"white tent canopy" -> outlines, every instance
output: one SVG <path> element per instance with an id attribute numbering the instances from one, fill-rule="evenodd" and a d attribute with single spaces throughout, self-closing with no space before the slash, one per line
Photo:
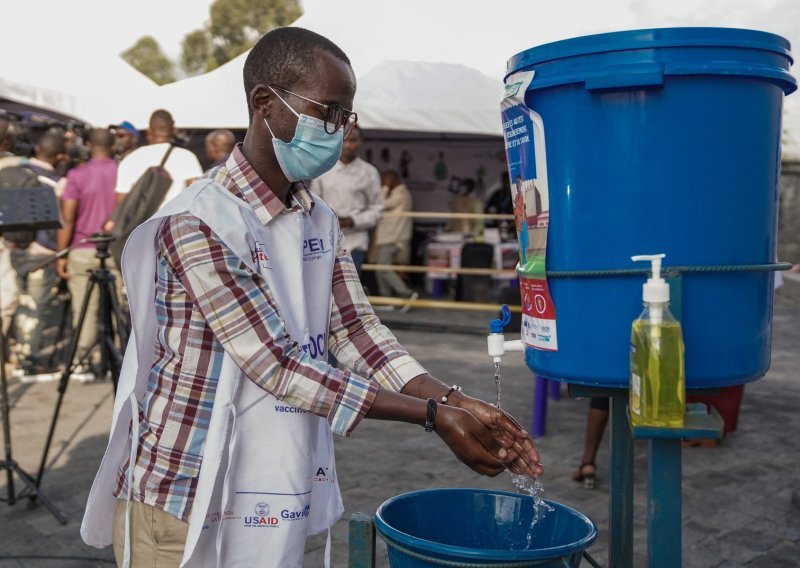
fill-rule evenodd
<path id="1" fill-rule="evenodd" d="M 166 108 L 172 113 L 178 125 L 185 128 L 247 128 L 249 120 L 243 83 L 243 65 L 249 52 L 245 52 L 227 63 L 208 73 L 159 87 L 153 108 Z"/>
<path id="2" fill-rule="evenodd" d="M 400 130 L 424 132 L 457 133 L 502 135 L 499 106 L 502 83 L 466 66 L 457 64 L 401 61 L 383 61 L 358 80 L 358 87 L 354 106 L 359 115 L 359 122 L 366 129 Z"/>
<path id="3" fill-rule="evenodd" d="M 31 44 L 24 52 L 24 56 L 14 57 L 3 57 L 0 75 L 0 97 L 69 115 L 97 125 L 117 123 L 123 120 L 131 120 L 138 124 L 144 124 L 153 108 L 151 102 L 157 99 L 158 86 L 115 54 L 101 51 L 93 53 L 91 58 L 75 56 L 82 51 L 77 48 L 69 56 L 54 54 L 51 44 L 44 42 Z M 20 49 L 5 45 L 0 39 L 0 48 L 8 55 Z"/>
<path id="4" fill-rule="evenodd" d="M 499 102 L 501 83 L 471 68 L 456 64 L 401 61 L 385 61 L 358 79 L 358 87 L 354 107 L 359 115 L 359 123 L 363 128 L 370 129 L 500 135 Z M 212 72 L 161 87 L 158 94 L 158 105 L 171 110 L 180 126 L 190 128 L 247 128 L 248 118 L 242 81 L 242 71 L 246 53 Z"/>
<path id="5" fill-rule="evenodd" d="M 360 83 L 357 104 L 364 127 L 387 127 L 497 134 L 497 94 L 506 60 L 515 53 L 542 43 L 585 34 L 624 29 L 694 25 L 730 26 L 769 30 L 787 37 L 800 49 L 800 24 L 795 0 L 765 0 L 728 9 L 723 1 L 699 5 L 691 0 L 674 0 L 668 3 L 643 3 L 638 0 L 611 0 L 601 3 L 583 2 L 579 11 L 565 2 L 542 10 L 538 4 L 524 0 L 508 0 L 498 7 L 455 0 L 406 0 L 402 3 L 368 2 L 361 0 L 303 0 L 304 14 L 294 24 L 313 30 L 331 39 L 349 55 Z M 101 125 L 127 119 L 142 127 L 153 109 L 163 107 L 172 111 L 181 127 L 242 127 L 247 125 L 241 74 L 244 55 L 208 74 L 159 88 L 116 56 L 119 47 L 103 49 L 108 40 L 106 27 L 93 33 L 77 33 L 72 22 L 124 19 L 126 9 L 111 2 L 65 3 L 63 9 L 42 9 L 35 42 L 25 25 L 12 25 L 0 38 L 0 47 L 6 55 L 0 63 L 0 97 L 45 107 Z M 800 93 L 787 98 L 785 120 L 789 150 L 800 156 Z M 10 22 L 15 23 L 34 6 L 28 3 L 16 10 L 9 5 Z M 489 96 L 488 82 L 493 80 L 498 88 Z M 449 88 L 445 81 L 467 86 Z M 402 86 L 401 90 L 389 88 L 388 83 Z M 486 115 L 478 120 L 479 108 Z"/>

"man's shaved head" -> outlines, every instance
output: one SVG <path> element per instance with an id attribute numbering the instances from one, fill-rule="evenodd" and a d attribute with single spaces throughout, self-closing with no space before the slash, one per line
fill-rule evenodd
<path id="1" fill-rule="evenodd" d="M 330 40 L 312 31 L 297 27 L 276 28 L 266 34 L 257 42 L 248 55 L 243 70 L 244 83 L 249 112 L 252 118 L 252 109 L 250 103 L 250 94 L 258 84 L 273 85 L 290 90 L 301 77 L 314 74 L 318 64 L 317 51 L 326 51 L 349 66 L 350 61 L 346 54 Z"/>
<path id="2" fill-rule="evenodd" d="M 89 142 L 95 147 L 105 148 L 111 150 L 115 142 L 113 133 L 108 128 L 96 128 L 91 131 L 89 137 Z"/>
<path id="3" fill-rule="evenodd" d="M 35 153 L 37 158 L 50 162 L 55 160 L 66 152 L 65 143 L 63 134 L 56 132 L 47 132 L 41 137 L 36 145 Z"/>

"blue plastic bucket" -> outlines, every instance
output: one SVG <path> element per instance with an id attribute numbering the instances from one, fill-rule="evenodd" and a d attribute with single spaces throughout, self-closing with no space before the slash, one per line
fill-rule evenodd
<path id="1" fill-rule="evenodd" d="M 776 233 L 779 184 L 782 98 L 797 88 L 788 70 L 792 62 L 788 41 L 776 35 L 750 30 L 711 28 L 676 28 L 631 31 L 582 37 L 539 46 L 516 55 L 508 63 L 508 74 L 524 70 L 536 71 L 526 94 L 526 104 L 542 117 L 546 144 L 550 210 L 547 256 L 547 271 L 583 271 L 636 268 L 629 258 L 635 254 L 666 253 L 665 266 L 736 266 L 774 263 L 776 259 Z M 773 272 L 690 273 L 683 275 L 681 313 L 686 348 L 685 363 L 687 388 L 737 384 L 755 380 L 767 371 L 770 361 Z M 556 311 L 558 352 L 526 350 L 526 362 L 537 373 L 550 378 L 591 385 L 619 387 L 628 386 L 630 324 L 641 311 L 641 287 L 645 277 L 551 277 L 548 281 Z"/>
<path id="2" fill-rule="evenodd" d="M 476 489 L 433 489 L 408 493 L 389 499 L 378 508 L 375 519 L 377 530 L 386 543 L 391 568 L 420 568 L 450 566 L 498 566 L 579 567 L 582 554 L 597 538 L 597 532 L 592 522 L 584 515 L 559 503 L 546 501 L 555 510 L 548 512 L 531 528 L 534 513 L 532 498 L 527 495 Z"/>

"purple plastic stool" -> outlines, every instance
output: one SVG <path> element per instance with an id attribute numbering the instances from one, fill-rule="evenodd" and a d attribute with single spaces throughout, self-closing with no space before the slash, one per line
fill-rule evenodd
<path id="1" fill-rule="evenodd" d="M 536 374 L 535 379 L 533 403 L 533 412 L 531 426 L 531 435 L 536 438 L 546 435 L 546 422 L 547 412 L 548 390 L 550 399 L 555 400 L 560 400 L 560 383 L 557 381 L 550 381 Z"/>

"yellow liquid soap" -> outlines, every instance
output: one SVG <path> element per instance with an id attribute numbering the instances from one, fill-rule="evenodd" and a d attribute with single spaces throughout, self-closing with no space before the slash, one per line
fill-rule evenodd
<path id="1" fill-rule="evenodd" d="M 662 322 L 654 325 L 649 319 L 639 319 L 634 322 L 632 328 L 630 362 L 631 374 L 630 397 L 630 414 L 632 426 L 679 428 L 684 427 L 685 403 L 684 348 L 680 324 L 669 316 L 667 311 Z"/>

